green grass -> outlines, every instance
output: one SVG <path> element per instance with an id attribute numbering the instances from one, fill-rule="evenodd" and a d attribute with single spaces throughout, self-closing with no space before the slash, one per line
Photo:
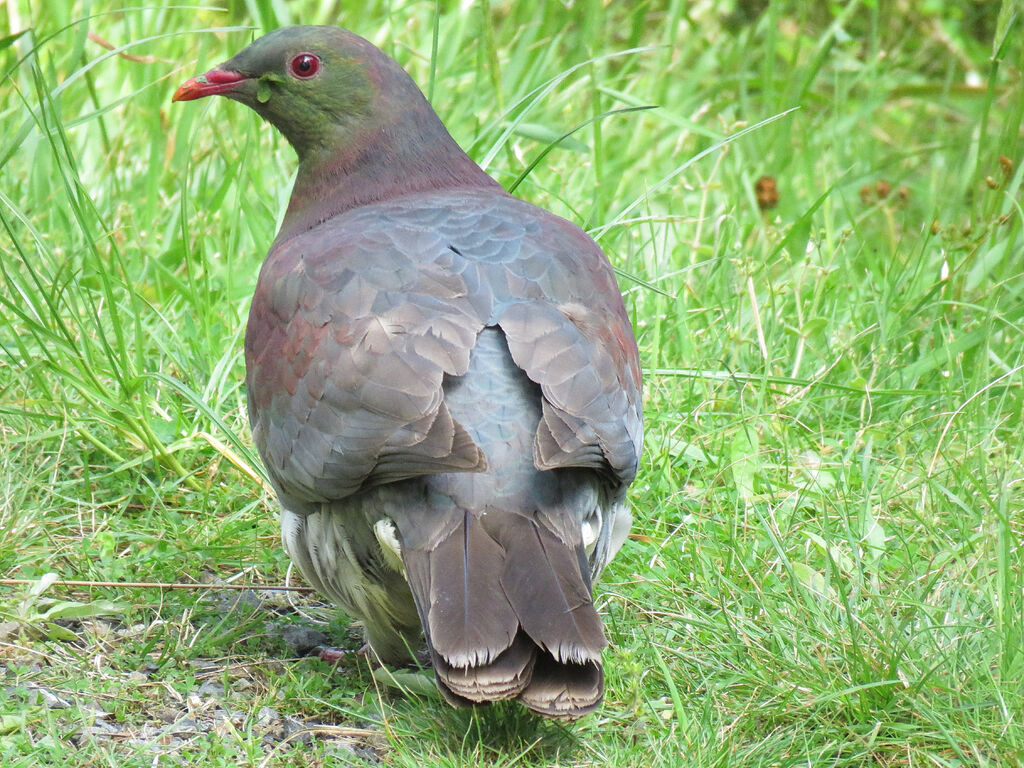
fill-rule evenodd
<path id="1" fill-rule="evenodd" d="M 370 747 L 385 765 L 844 766 L 1012 766 L 1024 764 L 1024 209 L 1024 19 L 1007 3 L 771 3 L 758 15 L 704 3 L 489 3 L 375 2 L 348 5 L 230 0 L 223 10 L 21 1 L 6 4 L 0 35 L 31 31 L 0 43 L 0 223 L 0 578 L 36 580 L 37 586 L 0 585 L 0 765 L 331 766 L 363 758 L 330 756 L 335 741 Z M 47 587 L 43 574 L 91 581 L 282 583 L 287 564 L 278 541 L 273 499 L 261 485 L 244 414 L 241 336 L 255 276 L 287 199 L 295 159 L 287 144 L 242 107 L 219 100 L 172 106 L 173 88 L 231 55 L 262 30 L 297 21 L 342 24 L 374 40 L 412 72 L 461 144 L 507 187 L 591 230 L 617 266 L 645 363 L 646 454 L 633 494 L 635 534 L 597 589 L 610 637 L 605 708 L 571 727 L 535 721 L 513 706 L 477 713 L 450 710 L 434 696 L 393 692 L 356 661 L 335 671 L 313 660 L 290 660 L 279 631 L 302 616 L 202 592 L 131 587 Z M 128 733 L 159 724 L 164 709 L 211 715 L 197 688 L 209 679 L 225 684 L 235 720 L 167 748 L 88 735 L 98 705 Z M 304 747 L 264 742 L 258 712 L 264 707 L 329 728 Z M 778 182 L 778 206 L 760 211 L 754 183 L 766 174 Z M 337 618 L 326 629 L 334 642 L 356 648 L 358 641 Z M 70 708 L 49 708 L 39 688 L 67 697 Z"/>

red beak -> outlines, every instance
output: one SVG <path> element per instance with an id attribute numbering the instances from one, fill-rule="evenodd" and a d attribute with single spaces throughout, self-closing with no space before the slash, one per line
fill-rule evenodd
<path id="1" fill-rule="evenodd" d="M 208 96 L 229 92 L 240 83 L 249 78 L 237 72 L 215 68 L 205 74 L 189 79 L 178 88 L 172 98 L 172 102 L 194 100 Z"/>

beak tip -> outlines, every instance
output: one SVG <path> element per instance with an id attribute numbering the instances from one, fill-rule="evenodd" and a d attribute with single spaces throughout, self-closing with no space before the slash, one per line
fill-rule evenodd
<path id="1" fill-rule="evenodd" d="M 172 103 L 175 102 L 193 100 L 198 97 L 198 89 L 195 77 L 185 82 L 176 90 L 171 99 Z"/>
<path id="2" fill-rule="evenodd" d="M 205 74 L 191 78 L 182 84 L 173 95 L 171 99 L 172 102 L 196 100 L 207 96 L 221 94 L 228 94 L 248 78 L 237 72 L 217 68 Z"/>

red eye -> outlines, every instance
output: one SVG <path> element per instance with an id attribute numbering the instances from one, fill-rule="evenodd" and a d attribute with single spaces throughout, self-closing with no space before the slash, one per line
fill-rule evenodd
<path id="1" fill-rule="evenodd" d="M 293 58 L 290 63 L 290 71 L 293 76 L 302 79 L 308 79 L 313 77 L 318 74 L 321 64 L 319 57 L 310 53 L 300 53 Z"/>

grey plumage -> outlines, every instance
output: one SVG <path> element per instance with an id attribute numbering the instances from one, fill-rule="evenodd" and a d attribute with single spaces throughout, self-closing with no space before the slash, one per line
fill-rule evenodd
<path id="1" fill-rule="evenodd" d="M 283 545 L 310 583 L 362 621 L 374 653 L 387 663 L 413 660 L 423 633 L 442 694 L 455 705 L 514 698 L 544 716 L 572 718 L 593 710 L 602 699 L 605 636 L 591 596 L 591 584 L 622 545 L 631 521 L 624 493 L 636 474 L 642 437 L 638 351 L 610 265 L 599 247 L 575 225 L 506 194 L 455 145 L 421 94 L 396 64 L 359 37 L 334 28 L 302 27 L 272 32 L 220 67 L 185 83 L 174 96 L 181 101 L 219 93 L 249 105 L 283 131 L 300 155 L 299 173 L 284 224 L 262 268 L 250 313 L 245 346 L 250 419 L 254 438 L 281 502 Z"/>

